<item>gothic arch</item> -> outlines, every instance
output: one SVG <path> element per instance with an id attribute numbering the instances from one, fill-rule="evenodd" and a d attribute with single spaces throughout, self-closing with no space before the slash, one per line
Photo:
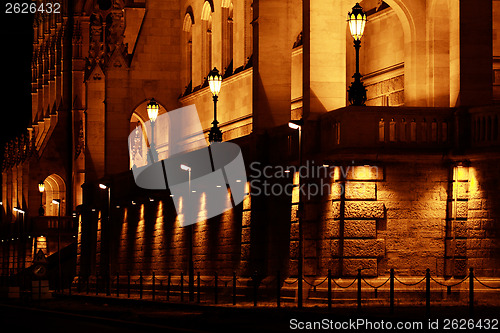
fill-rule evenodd
<path id="1" fill-rule="evenodd" d="M 147 164 L 147 152 L 150 142 L 154 142 L 158 153 L 158 156 L 162 159 L 168 157 L 168 144 L 169 126 L 168 122 L 157 122 L 155 125 L 155 130 L 154 141 L 151 136 L 152 130 L 151 123 L 149 120 L 146 107 L 150 99 L 143 101 L 135 107 L 130 117 L 129 139 L 129 167 L 132 168 L 134 166 L 139 167 Z M 159 115 L 166 113 L 166 109 L 161 103 L 157 101 L 159 105 Z"/>
<path id="2" fill-rule="evenodd" d="M 195 20 L 192 8 L 193 7 L 189 6 L 188 7 L 186 10 L 186 11 L 183 24 L 183 31 L 188 32 L 192 31 L 191 30 L 192 25 L 196 24 L 195 23 Z"/>
<path id="3" fill-rule="evenodd" d="M 427 93 L 421 91 L 426 89 L 426 77 L 425 70 L 426 60 L 422 53 L 423 48 L 419 46 L 419 41 L 425 41 L 425 35 L 421 35 L 425 32 L 425 6 L 420 2 L 408 0 L 384 0 L 391 8 L 394 12 L 400 23 L 403 31 L 404 51 L 403 49 L 404 73 L 404 104 L 409 106 L 412 105 L 425 105 L 427 102 Z M 362 7 L 364 2 L 361 2 Z M 366 30 L 365 33 L 370 33 Z"/>
<path id="4" fill-rule="evenodd" d="M 232 4 L 232 0 L 222 0 L 221 5 L 222 8 L 229 8 Z"/>
<path id="5" fill-rule="evenodd" d="M 52 174 L 43 180 L 44 188 L 44 192 L 42 197 L 42 201 L 45 207 L 45 216 L 58 216 L 58 205 L 52 202 L 52 200 L 56 199 L 60 200 L 61 210 L 61 215 L 65 215 L 66 209 L 66 186 L 64 181 L 62 177 L 57 174 Z"/>
<path id="6" fill-rule="evenodd" d="M 193 36 L 192 27 L 194 23 L 194 16 L 192 12 L 192 8 L 189 6 L 187 10 L 185 15 L 183 24 L 181 52 L 182 59 L 181 78 L 181 82 L 184 88 L 184 94 L 188 94 L 192 91 L 193 55 Z"/>
<path id="7" fill-rule="evenodd" d="M 210 19 L 211 16 L 214 11 L 214 6 L 213 2 L 209 0 L 205 0 L 204 4 L 203 5 L 201 16 L 201 19 L 206 21 Z"/>
<path id="8" fill-rule="evenodd" d="M 212 42 L 212 18 L 214 10 L 213 4 L 210 0 L 206 0 L 204 3 L 201 15 L 202 32 L 202 39 L 201 37 L 202 45 L 201 44 L 202 51 L 202 66 L 201 70 L 202 78 L 206 77 L 212 68 L 212 49 L 213 51 Z"/>

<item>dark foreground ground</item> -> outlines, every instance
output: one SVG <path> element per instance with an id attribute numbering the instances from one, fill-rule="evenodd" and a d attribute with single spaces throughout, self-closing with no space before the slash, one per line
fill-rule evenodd
<path id="1" fill-rule="evenodd" d="M 390 314 L 388 309 L 368 308 L 358 311 L 356 309 L 334 308 L 330 311 L 320 308 L 309 308 L 300 311 L 294 308 L 255 308 L 202 306 L 189 304 L 171 304 L 136 301 L 127 301 L 101 297 L 60 297 L 43 301 L 0 301 L 0 319 L 4 327 L 15 328 L 17 332 L 83 332 L 87 333 L 110 332 L 234 332 L 266 332 L 321 331 L 325 332 L 344 331 L 404 331 L 408 332 L 431 331 L 500 331 L 500 307 L 476 307 L 472 317 L 466 307 L 432 307 L 430 317 L 426 316 L 425 307 L 396 308 L 394 315 Z"/>

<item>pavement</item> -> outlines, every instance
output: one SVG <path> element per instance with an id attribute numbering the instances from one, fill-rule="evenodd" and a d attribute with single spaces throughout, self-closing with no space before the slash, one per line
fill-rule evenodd
<path id="1" fill-rule="evenodd" d="M 461 306 L 449 307 L 435 306 L 431 308 L 430 317 L 426 316 L 425 307 L 397 307 L 392 315 L 388 308 L 368 307 L 358 310 L 354 308 L 333 308 L 329 311 L 324 305 L 312 306 L 303 309 L 287 306 L 280 308 L 265 306 L 256 307 L 243 305 L 237 306 L 200 304 L 192 303 L 171 303 L 155 301 L 90 295 L 56 295 L 52 299 L 35 301 L 27 299 L 23 300 L 9 300 L 5 299 L 0 301 L 0 319 L 9 326 L 24 330 L 35 330 L 45 332 L 129 332 L 219 332 L 223 331 L 252 332 L 288 332 L 307 328 L 315 323 L 322 323 L 314 328 L 341 331 L 371 331 L 375 327 L 357 326 L 352 324 L 368 324 L 393 323 L 392 330 L 397 323 L 419 324 L 423 325 L 409 331 L 415 331 L 428 327 L 431 322 L 438 321 L 441 327 L 445 324 L 445 320 L 472 320 L 476 322 L 480 320 L 500 320 L 500 307 L 476 307 L 471 317 L 467 307 Z"/>

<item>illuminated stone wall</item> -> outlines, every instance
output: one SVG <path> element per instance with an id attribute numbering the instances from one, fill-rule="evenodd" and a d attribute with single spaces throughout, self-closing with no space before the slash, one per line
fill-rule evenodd
<path id="1" fill-rule="evenodd" d="M 495 276 L 498 272 L 498 227 L 496 223 L 499 217 L 497 185 L 500 177 L 493 163 L 479 162 L 461 168 L 435 158 L 427 160 L 415 160 L 411 163 L 394 160 L 372 165 L 345 165 L 347 172 L 343 175 L 338 167 L 332 178 L 308 179 L 308 182 L 321 182 L 332 190 L 328 194 L 305 197 L 304 230 L 304 275 L 309 276 L 325 276 L 329 268 L 334 276 L 354 276 L 361 267 L 363 276 L 387 276 L 393 267 L 398 275 L 421 276 L 428 267 L 433 275 L 458 277 L 466 275 L 468 267 L 474 267 L 477 273 L 484 276 Z M 298 243 L 298 186 L 290 197 L 268 198 L 264 206 L 253 201 L 263 199 L 248 195 L 242 204 L 218 217 L 193 225 L 193 255 L 195 271 L 205 275 L 219 274 L 229 276 L 234 271 L 242 275 L 250 275 L 256 270 L 264 274 L 274 275 L 278 269 L 288 276 L 297 275 Z M 119 241 L 115 268 L 121 272 L 154 272 L 158 275 L 187 273 L 188 239 L 188 228 L 182 228 L 169 200 L 148 201 L 116 210 L 115 220 L 120 219 Z M 290 211 L 290 223 L 281 224 L 282 212 L 287 206 Z M 283 255 L 283 246 L 288 246 L 288 254 Z M 289 180 L 298 185 L 298 177 Z"/>
<path id="2" fill-rule="evenodd" d="M 480 161 L 472 164 L 468 169 L 468 192 L 467 219 L 464 232 L 467 232 L 468 237 L 462 247 L 467 256 L 468 265 L 474 268 L 482 274 L 488 276 L 498 276 L 500 264 L 500 255 L 499 245 L 500 229 L 499 225 L 500 217 L 500 195 L 498 189 L 500 182 L 500 176 L 497 163 L 484 161 Z"/>
<path id="3" fill-rule="evenodd" d="M 136 276 L 140 270 L 149 275 L 153 271 L 158 275 L 166 275 L 170 272 L 174 274 L 187 273 L 189 244 L 189 230 L 190 226 L 182 227 L 170 201 L 166 200 L 142 203 L 116 210 L 115 220 L 120 222 L 119 236 L 116 244 L 117 256 L 112 259 L 114 269 L 123 273 L 129 271 Z M 193 262 L 195 271 L 205 275 L 211 275 L 216 272 L 225 275 L 231 275 L 233 271 L 239 271 L 241 240 L 241 219 L 242 215 L 241 206 L 236 208 L 208 221 L 198 223 L 193 226 Z"/>

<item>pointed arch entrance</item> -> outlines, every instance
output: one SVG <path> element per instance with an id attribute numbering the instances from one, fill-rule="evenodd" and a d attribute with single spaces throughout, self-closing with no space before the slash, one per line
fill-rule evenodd
<path id="1" fill-rule="evenodd" d="M 147 164 L 147 154 L 150 144 L 154 142 L 156 151 L 158 155 L 159 160 L 167 158 L 169 154 L 168 150 L 169 136 L 169 122 L 158 122 L 154 124 L 154 138 L 151 136 L 152 132 L 151 122 L 149 120 L 146 108 L 149 100 L 145 100 L 135 108 L 131 115 L 129 133 L 132 133 L 129 137 L 129 151 L 131 152 L 129 155 L 129 168 L 140 167 Z M 162 104 L 158 102 L 159 106 L 159 115 L 165 113 L 166 109 Z"/>
<path id="2" fill-rule="evenodd" d="M 64 215 L 66 210 L 66 186 L 64 181 L 62 177 L 57 174 L 52 174 L 43 180 L 44 188 L 44 192 L 42 195 L 42 202 L 45 207 L 45 216 L 57 216 L 59 212 L 58 209 L 59 209 L 57 204 L 52 203 L 52 200 L 56 199 L 60 200 L 61 204 L 61 215 Z"/>

